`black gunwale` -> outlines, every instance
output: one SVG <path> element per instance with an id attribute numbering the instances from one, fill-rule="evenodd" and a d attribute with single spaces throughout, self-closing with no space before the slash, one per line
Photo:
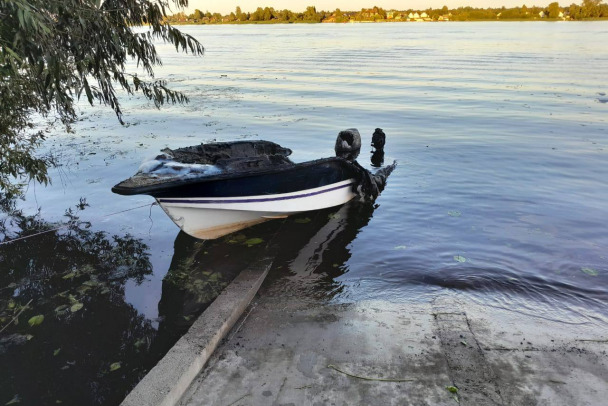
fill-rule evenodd
<path id="1" fill-rule="evenodd" d="M 268 174 L 274 174 L 283 173 L 287 175 L 291 172 L 297 171 L 311 167 L 322 165 L 328 163 L 336 163 L 344 167 L 346 171 L 351 173 L 353 178 L 356 173 L 352 165 L 348 160 L 338 157 L 331 157 L 289 165 L 284 165 L 256 170 L 251 170 L 236 172 L 222 173 L 210 176 L 203 176 L 192 178 L 185 178 L 169 180 L 158 184 L 132 187 L 126 186 L 120 186 L 124 181 L 112 187 L 112 192 L 122 195 L 134 195 L 145 194 L 154 196 L 159 194 L 164 195 L 172 190 L 186 186 L 219 181 L 261 176 Z"/>

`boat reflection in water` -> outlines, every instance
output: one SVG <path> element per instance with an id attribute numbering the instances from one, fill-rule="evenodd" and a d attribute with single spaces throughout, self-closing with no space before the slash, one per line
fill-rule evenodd
<path id="1" fill-rule="evenodd" d="M 308 290 L 309 294 L 330 297 L 339 292 L 340 286 L 333 280 L 343 273 L 343 265 L 351 256 L 349 245 L 370 219 L 375 207 L 373 203 L 354 200 L 338 208 L 322 210 L 288 218 L 281 221 L 264 223 L 216 240 L 200 241 L 181 232 L 175 240 L 175 253 L 169 270 L 163 282 L 162 296 L 159 306 L 160 324 L 159 329 L 168 333 L 174 331 L 180 334 L 191 325 L 195 318 L 207 308 L 224 287 L 244 269 L 259 258 L 271 255 L 274 259 L 267 281 L 271 282 L 282 278 L 281 288 L 296 291 Z"/>

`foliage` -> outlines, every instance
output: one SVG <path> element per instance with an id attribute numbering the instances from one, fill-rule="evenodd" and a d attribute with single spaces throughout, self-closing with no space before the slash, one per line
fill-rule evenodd
<path id="1" fill-rule="evenodd" d="M 314 7 L 309 5 L 304 12 L 299 13 L 288 10 L 279 11 L 268 7 L 258 7 L 256 11 L 251 13 L 243 13 L 239 6 L 234 12 L 227 16 L 209 13 L 201 19 L 196 12 L 188 16 L 182 13 L 176 14 L 168 17 L 169 21 L 176 23 L 212 24 L 225 23 L 263 23 L 267 22 L 278 23 L 307 22 L 333 22 L 338 23 L 366 21 L 411 21 L 409 14 L 418 14 L 422 20 L 429 21 L 447 20 L 458 21 L 491 20 L 538 20 L 542 18 L 556 19 L 561 18 L 577 19 L 598 18 L 608 18 L 608 4 L 603 4 L 601 0 L 583 0 L 581 7 L 575 4 L 563 9 L 556 1 L 545 8 L 527 6 L 508 8 L 504 7 L 490 8 L 461 7 L 449 10 L 446 5 L 439 9 L 414 10 L 412 9 L 399 11 L 395 10 L 387 11 L 379 7 L 365 8 L 358 11 L 343 11 L 337 8 L 334 12 L 328 11 L 319 11 Z M 559 17 L 561 12 L 565 17 Z M 426 17 L 421 15 L 426 12 Z"/>
<path id="2" fill-rule="evenodd" d="M 568 7 L 568 12 L 571 18 L 579 20 L 584 19 L 608 18 L 608 4 L 602 3 L 602 0 L 583 0 L 582 5 L 571 4 L 569 8 Z"/>
<path id="3" fill-rule="evenodd" d="M 548 5 L 547 10 L 547 14 L 549 18 L 558 18 L 561 11 L 561 9 L 558 3 L 559 2 L 553 2 Z"/>
<path id="4" fill-rule="evenodd" d="M 179 7 L 187 6 L 186 0 L 5 0 L 0 5 L 0 187 L 8 194 L 16 193 L 17 187 L 11 184 L 14 177 L 48 183 L 47 167 L 51 161 L 35 156 L 35 149 L 44 138 L 44 133 L 34 124 L 36 116 L 48 119 L 51 115 L 61 120 L 68 127 L 75 117 L 75 101 L 84 95 L 90 104 L 97 102 L 111 106 L 122 124 L 122 112 L 117 94 L 117 86 L 130 94 L 140 92 L 158 107 L 165 103 L 187 103 L 185 95 L 169 89 L 163 80 L 154 80 L 154 67 L 160 65 L 161 61 L 153 45 L 153 40 L 161 39 L 174 45 L 179 50 L 201 56 L 204 50 L 199 42 L 165 22 L 170 1 Z M 126 73 L 126 63 L 135 60 L 139 69 L 151 79 L 145 81 L 136 74 Z M 133 27 L 147 25 L 149 29 L 141 33 Z"/>
<path id="5" fill-rule="evenodd" d="M 318 23 L 321 22 L 321 17 L 317 12 L 316 8 L 313 6 L 309 6 L 304 13 L 303 17 L 303 21 L 310 22 L 314 22 Z"/>

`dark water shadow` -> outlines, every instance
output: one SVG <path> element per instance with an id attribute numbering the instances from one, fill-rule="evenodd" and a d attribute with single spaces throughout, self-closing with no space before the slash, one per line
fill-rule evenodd
<path id="1" fill-rule="evenodd" d="M 61 229 L 56 229 L 61 225 L 47 222 L 38 215 L 28 216 L 14 209 L 14 205 L 7 204 L 0 221 L 0 236 L 3 242 L 46 231 L 50 231 L 31 238 L 0 245 L 0 366 L 0 405 L 17 399 L 22 404 L 118 404 L 126 392 L 143 374 L 149 347 L 156 333 L 150 321 L 146 319 L 123 299 L 126 280 L 142 281 L 152 270 L 147 246 L 140 240 L 127 235 L 120 236 L 92 230 L 90 224 L 79 220 L 77 212 L 87 206 L 82 201 L 76 208 L 66 211 L 66 221 Z"/>

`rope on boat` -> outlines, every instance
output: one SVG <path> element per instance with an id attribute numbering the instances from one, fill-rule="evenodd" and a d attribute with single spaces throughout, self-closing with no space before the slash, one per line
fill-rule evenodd
<path id="1" fill-rule="evenodd" d="M 58 231 L 67 228 L 71 226 L 69 224 L 65 224 L 65 225 L 33 234 L 17 238 L 7 241 L 0 242 L 0 246 L 7 245 L 11 243 L 36 237 L 45 234 Z M 91 222 L 99 221 L 112 216 L 127 212 L 149 206 L 151 211 L 152 207 L 158 204 L 156 201 L 152 203 L 139 206 L 123 210 L 92 219 Z"/>

